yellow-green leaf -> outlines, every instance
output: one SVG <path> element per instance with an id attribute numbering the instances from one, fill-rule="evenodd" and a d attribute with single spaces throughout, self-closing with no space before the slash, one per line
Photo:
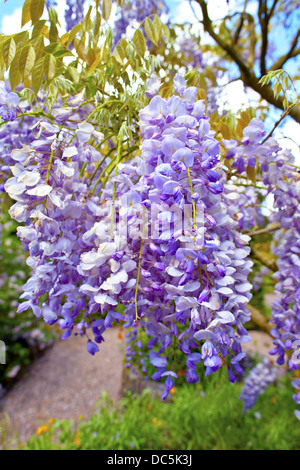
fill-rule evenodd
<path id="1" fill-rule="evenodd" d="M 78 83 L 80 78 L 80 74 L 76 68 L 72 66 L 69 66 L 68 69 L 68 71 L 71 77 L 73 82 L 76 84 Z"/>
<path id="2" fill-rule="evenodd" d="M 34 26 L 36 24 L 41 17 L 43 13 L 45 4 L 45 0 L 31 0 L 30 5 L 30 12 L 32 23 Z"/>
<path id="3" fill-rule="evenodd" d="M 114 56 L 116 60 L 121 64 L 123 64 L 123 51 L 121 47 L 120 46 L 116 46 L 113 51 L 113 58 Z"/>
<path id="4" fill-rule="evenodd" d="M 11 88 L 12 92 L 16 87 L 21 81 L 22 79 L 22 76 L 19 69 L 19 62 L 22 49 L 18 49 L 14 58 L 11 64 L 9 72 L 9 81 Z"/>
<path id="5" fill-rule="evenodd" d="M 47 81 L 50 81 L 54 78 L 56 70 L 56 58 L 51 54 L 47 54 L 44 59 L 44 70 L 45 76 Z"/>
<path id="6" fill-rule="evenodd" d="M 111 13 L 112 5 L 112 1 L 110 0 L 102 0 L 102 15 L 105 21 L 108 21 L 109 18 Z"/>
<path id="7" fill-rule="evenodd" d="M 158 16 L 156 14 L 153 21 L 153 26 L 155 37 L 156 44 L 158 43 L 161 37 L 162 33 L 162 23 Z"/>
<path id="8" fill-rule="evenodd" d="M 144 57 L 146 50 L 146 42 L 143 34 L 139 29 L 137 30 L 136 30 L 133 37 L 133 41 L 137 51 L 142 57 Z"/>
<path id="9" fill-rule="evenodd" d="M 146 18 L 145 21 L 144 28 L 146 33 L 148 37 L 152 42 L 153 44 L 157 45 L 156 36 L 154 28 L 152 21 L 148 18 Z"/>
<path id="10" fill-rule="evenodd" d="M 21 25 L 22 27 L 28 22 L 31 20 L 30 5 L 31 7 L 31 0 L 25 0 L 24 5 L 23 3 L 22 14 Z"/>
<path id="11" fill-rule="evenodd" d="M 162 23 L 162 26 L 165 37 L 168 42 L 170 38 L 170 31 L 168 27 L 168 26 Z"/>
<path id="12" fill-rule="evenodd" d="M 2 53 L 5 65 L 8 69 L 12 61 L 15 56 L 16 50 L 16 46 L 15 42 L 13 38 L 8 38 L 4 43 L 2 49 Z"/>
<path id="13" fill-rule="evenodd" d="M 248 165 L 246 169 L 246 172 L 249 179 L 255 184 L 256 182 L 256 172 L 255 168 L 253 168 Z"/>
<path id="14" fill-rule="evenodd" d="M 96 17 L 94 27 L 94 34 L 98 37 L 99 35 L 101 23 L 101 15 L 99 11 L 96 12 Z"/>
<path id="15" fill-rule="evenodd" d="M 55 43 L 59 41 L 59 35 L 57 27 L 55 23 L 53 22 L 51 22 L 50 25 L 49 35 L 50 43 Z"/>
<path id="16" fill-rule="evenodd" d="M 42 84 L 44 73 L 44 59 L 42 56 L 35 64 L 32 71 L 32 88 L 36 96 L 40 89 Z"/>
<path id="17" fill-rule="evenodd" d="M 81 24 L 76 24 L 72 29 L 69 34 L 67 45 L 71 44 L 71 43 L 74 39 L 77 33 L 81 31 L 83 27 L 83 25 Z"/>
<path id="18" fill-rule="evenodd" d="M 23 78 L 27 77 L 31 71 L 34 65 L 36 56 L 35 54 L 35 50 L 32 45 L 27 45 L 21 49 L 21 51 L 19 63 L 19 70 Z"/>
<path id="19" fill-rule="evenodd" d="M 91 65 L 87 72 L 87 75 L 89 75 L 98 65 L 101 59 L 101 54 L 99 53 L 95 58 L 94 62 Z"/>
<path id="20" fill-rule="evenodd" d="M 48 28 L 46 25 L 46 20 L 39 20 L 35 25 L 33 29 L 31 38 L 33 39 L 40 35 L 41 35 L 45 36 L 48 30 Z"/>

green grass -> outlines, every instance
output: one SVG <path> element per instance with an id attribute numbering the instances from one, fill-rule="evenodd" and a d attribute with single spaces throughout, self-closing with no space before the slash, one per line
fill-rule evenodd
<path id="1" fill-rule="evenodd" d="M 269 388 L 258 400 L 254 408 L 245 414 L 242 413 L 243 405 L 239 399 L 241 384 L 229 384 L 223 376 L 216 374 L 206 385 L 204 390 L 199 384 L 183 386 L 177 389 L 168 402 L 161 402 L 159 398 L 153 397 L 147 389 L 139 397 L 128 393 L 115 407 L 107 397 L 102 400 L 102 408 L 89 419 L 76 425 L 71 421 L 58 421 L 44 429 L 41 435 L 35 435 L 21 448 L 25 450 L 67 449 L 94 450 L 254 450 L 300 450 L 300 424 L 294 415 L 295 403 L 292 398 L 293 391 L 288 377 L 284 377 L 280 384 Z"/>

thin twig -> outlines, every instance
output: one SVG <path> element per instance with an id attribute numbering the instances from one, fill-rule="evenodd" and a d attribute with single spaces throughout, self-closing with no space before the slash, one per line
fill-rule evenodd
<path id="1" fill-rule="evenodd" d="M 282 114 L 278 120 L 274 125 L 274 126 L 267 136 L 265 138 L 261 143 L 261 145 L 265 143 L 273 134 L 275 130 L 283 120 L 290 112 L 293 107 L 298 103 L 296 102 L 289 106 Z"/>
<path id="2" fill-rule="evenodd" d="M 249 231 L 251 232 L 246 232 L 247 234 L 248 235 L 252 237 L 253 236 L 268 233 L 278 230 L 280 228 L 280 224 L 278 223 L 273 223 L 262 229 L 255 230 Z"/>

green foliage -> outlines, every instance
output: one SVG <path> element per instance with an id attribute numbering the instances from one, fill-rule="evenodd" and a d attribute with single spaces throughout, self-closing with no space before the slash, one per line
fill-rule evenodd
<path id="1" fill-rule="evenodd" d="M 242 413 L 242 404 L 239 399 L 240 385 L 229 384 L 227 380 L 219 376 L 218 378 L 212 377 L 205 391 L 200 385 L 186 385 L 177 389 L 168 403 L 162 402 L 146 390 L 139 396 L 128 393 L 115 407 L 105 394 L 100 410 L 89 419 L 78 424 L 73 421 L 57 421 L 51 425 L 41 426 L 36 434 L 20 448 L 27 450 L 160 450 L 167 449 L 178 450 L 299 450 L 299 425 L 293 413 L 294 405 L 291 396 L 291 385 L 285 376 L 279 386 L 270 387 L 265 394 L 260 396 L 254 409 L 245 414 Z"/>
<path id="2" fill-rule="evenodd" d="M 262 77 L 259 81 L 263 86 L 267 85 L 271 85 L 273 90 L 274 95 L 277 99 L 281 93 L 284 99 L 283 101 L 284 109 L 287 110 L 290 106 L 294 106 L 300 103 L 298 95 L 297 97 L 297 93 L 294 82 L 290 75 L 286 71 L 282 69 L 277 70 L 268 72 L 267 74 Z"/>

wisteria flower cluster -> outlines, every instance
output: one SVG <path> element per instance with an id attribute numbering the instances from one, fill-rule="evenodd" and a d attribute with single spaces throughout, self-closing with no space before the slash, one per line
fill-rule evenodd
<path id="1" fill-rule="evenodd" d="M 84 17 L 84 5 L 85 1 L 83 0 L 66 0 L 66 6 L 64 14 L 65 22 L 66 26 L 66 30 L 69 31 L 75 26 L 80 23 L 81 23 Z"/>
<path id="2" fill-rule="evenodd" d="M 0 86 L 0 118 L 4 121 L 13 121 L 16 117 L 17 113 L 17 109 L 19 102 L 19 98 L 17 94 L 8 90 L 5 83 L 1 81 Z"/>
<path id="3" fill-rule="evenodd" d="M 255 197 L 264 196 L 272 196 L 273 201 L 273 209 L 269 217 L 269 223 L 277 224 L 280 228 L 273 236 L 272 251 L 276 258 L 277 271 L 272 275 L 276 282 L 274 293 L 278 296 L 272 305 L 272 312 L 271 323 L 276 326 L 270 331 L 274 339 L 274 347 L 269 353 L 277 357 L 277 363 L 281 365 L 286 364 L 289 370 L 298 370 L 300 366 L 293 358 L 294 346 L 300 338 L 299 285 L 299 241 L 300 237 L 299 222 L 300 180 L 291 151 L 287 150 L 283 151 L 274 138 L 263 139 L 266 133 L 262 121 L 255 117 L 244 130 L 244 135 L 241 142 L 231 141 L 224 141 L 227 151 L 226 157 L 234 160 L 232 167 L 236 169 L 239 175 L 245 174 L 247 166 L 259 168 L 261 173 L 260 181 L 264 189 L 259 192 L 254 192 L 252 187 L 246 189 L 248 193 L 249 189 Z M 241 205 L 242 215 L 240 219 L 242 228 L 248 229 L 263 222 L 263 218 L 258 219 L 259 213 L 254 210 L 255 199 L 251 205 L 244 202 Z M 270 272 L 265 267 L 262 273 Z"/>
<path id="4" fill-rule="evenodd" d="M 251 297 L 251 284 L 246 280 L 253 264 L 249 259 L 248 237 L 238 232 L 236 222 L 229 216 L 223 197 L 222 173 L 218 156 L 219 144 L 213 137 L 208 118 L 204 116 L 204 102 L 197 99 L 197 88 L 186 86 L 185 80 L 177 74 L 174 80 L 174 96 L 168 100 L 156 95 L 140 113 L 141 156 L 127 163 L 119 164 L 115 175 L 90 198 L 83 165 L 92 165 L 92 171 L 102 155 L 87 143 L 91 138 L 102 139 L 90 124 L 81 123 L 75 131 L 76 138 L 69 147 L 54 125 L 42 126 L 39 137 L 33 144 L 11 152 L 16 163 L 11 169 L 14 176 L 5 183 L 6 192 L 16 201 L 10 211 L 11 216 L 27 225 L 18 229 L 18 233 L 29 252 L 28 262 L 34 273 L 25 285 L 19 311 L 30 308 L 49 323 L 59 322 L 66 339 L 74 330 L 84 335 L 91 327 L 93 336 L 88 338 L 88 349 L 93 355 L 98 349 L 97 343 L 102 343 L 104 330 L 111 327 L 113 321 L 125 321 L 125 326 L 133 326 L 133 338 L 139 321 L 151 338 L 149 342 L 151 363 L 157 368 L 155 379 L 166 377 L 165 399 L 176 372 L 170 362 L 175 343 L 186 355 L 186 377 L 188 382 L 197 382 L 196 364 L 202 360 L 209 375 L 225 363 L 230 377 L 234 381 L 234 370 L 239 371 L 242 358 L 241 344 L 250 340 L 243 325 L 250 318 L 246 306 Z"/>
<path id="5" fill-rule="evenodd" d="M 160 15 L 168 12 L 168 7 L 164 0 L 155 1 L 153 0 L 133 0 L 131 1 L 125 1 L 114 23 L 113 34 L 113 46 L 115 46 L 126 32 L 128 26 L 134 22 L 142 23 L 145 18 L 151 17 L 154 13 Z"/>
<path id="6" fill-rule="evenodd" d="M 252 408 L 255 404 L 259 395 L 263 393 L 267 387 L 273 383 L 279 378 L 280 368 L 272 363 L 267 357 L 261 362 L 260 362 L 252 369 L 247 377 L 244 382 L 244 384 L 240 398 L 244 403 L 244 412 Z"/>

